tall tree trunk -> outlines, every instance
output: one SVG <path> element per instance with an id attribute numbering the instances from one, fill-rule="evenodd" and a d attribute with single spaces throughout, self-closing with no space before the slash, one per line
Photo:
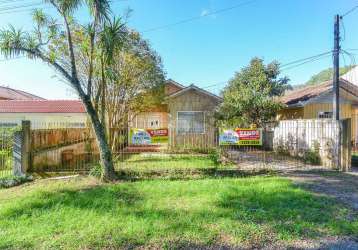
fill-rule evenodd
<path id="1" fill-rule="evenodd" d="M 104 178 L 107 180 L 114 180 L 116 177 L 113 161 L 112 154 L 108 144 L 104 125 L 101 122 L 97 113 L 93 107 L 93 106 L 90 99 L 86 97 L 82 99 L 82 100 L 86 108 L 88 114 L 91 120 L 94 131 L 96 136 L 97 142 L 99 144 L 100 158 L 102 167 L 103 165 L 104 171 Z"/>

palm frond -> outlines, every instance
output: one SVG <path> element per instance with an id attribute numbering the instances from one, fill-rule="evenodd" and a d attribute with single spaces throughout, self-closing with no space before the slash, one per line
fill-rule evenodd
<path id="1" fill-rule="evenodd" d="M 106 0 L 85 0 L 86 3 L 89 9 L 91 15 L 97 20 L 102 23 L 110 19 L 111 10 L 110 7 L 110 1 Z"/>
<path id="2" fill-rule="evenodd" d="M 20 29 L 17 30 L 11 25 L 10 24 L 9 29 L 0 31 L 0 53 L 6 58 L 11 58 L 16 57 L 23 54 L 26 54 L 24 50 L 22 49 L 26 48 L 27 34 L 28 33 L 24 32 Z"/>

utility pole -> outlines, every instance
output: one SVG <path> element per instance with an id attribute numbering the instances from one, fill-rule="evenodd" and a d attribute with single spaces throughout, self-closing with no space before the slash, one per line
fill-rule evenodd
<path id="1" fill-rule="evenodd" d="M 339 64 L 340 46 L 339 41 L 340 43 L 340 33 L 339 28 L 340 18 L 342 18 L 338 15 L 336 15 L 334 19 L 335 19 L 334 26 L 334 41 L 333 62 L 333 119 L 335 120 L 340 120 L 339 107 Z"/>
<path id="2" fill-rule="evenodd" d="M 333 63 L 333 120 L 336 120 L 338 123 L 338 138 L 336 152 L 336 168 L 340 170 L 341 168 L 341 149 L 342 151 L 341 143 L 342 129 L 340 121 L 339 122 L 340 117 L 339 110 L 340 112 L 339 97 L 339 67 L 340 45 L 340 34 L 339 30 L 340 16 L 336 15 L 334 19 L 335 19 L 334 24 L 334 40 Z"/>

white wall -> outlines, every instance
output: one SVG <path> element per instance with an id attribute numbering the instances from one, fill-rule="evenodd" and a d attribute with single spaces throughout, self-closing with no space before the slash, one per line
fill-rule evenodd
<path id="1" fill-rule="evenodd" d="M 319 153 L 322 159 L 322 166 L 332 167 L 336 161 L 339 137 L 339 122 L 329 119 L 303 119 L 301 120 L 292 120 L 280 121 L 277 127 L 274 128 L 274 132 L 273 145 L 275 150 L 283 149 L 293 156 L 298 156 L 302 157 L 305 152 L 310 149 L 315 149 L 314 146 L 319 146 Z"/>
<path id="2" fill-rule="evenodd" d="M 87 113 L 0 113 L 0 126 L 12 126 L 21 125 L 22 120 L 30 120 L 32 128 L 36 129 L 37 128 L 47 128 L 51 126 L 56 127 L 62 126 L 71 127 L 82 127 L 86 125 L 87 119 Z"/>

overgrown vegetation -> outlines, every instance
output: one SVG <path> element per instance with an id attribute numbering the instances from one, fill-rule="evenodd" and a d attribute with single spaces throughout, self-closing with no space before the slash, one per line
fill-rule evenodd
<path id="1" fill-rule="evenodd" d="M 271 244 L 288 245 L 293 241 L 303 239 L 312 239 L 323 236 L 346 235 L 354 235 L 358 230 L 358 219 L 349 215 L 350 211 L 338 205 L 328 198 L 315 196 L 292 185 L 290 181 L 275 177 L 252 177 L 239 179 L 233 178 L 197 180 L 193 181 L 171 181 L 161 180 L 111 184 L 103 184 L 91 178 L 79 178 L 71 180 L 45 180 L 36 182 L 25 189 L 14 189 L 11 193 L 0 189 L 0 249 L 94 249 L 127 248 L 202 248 L 209 247 L 213 248 L 228 247 L 260 248 Z"/>
<path id="2" fill-rule="evenodd" d="M 34 179 L 30 176 L 16 176 L 10 175 L 6 177 L 0 177 L 0 189 L 3 188 L 8 188 L 20 185 L 26 182 L 32 181 Z"/>

